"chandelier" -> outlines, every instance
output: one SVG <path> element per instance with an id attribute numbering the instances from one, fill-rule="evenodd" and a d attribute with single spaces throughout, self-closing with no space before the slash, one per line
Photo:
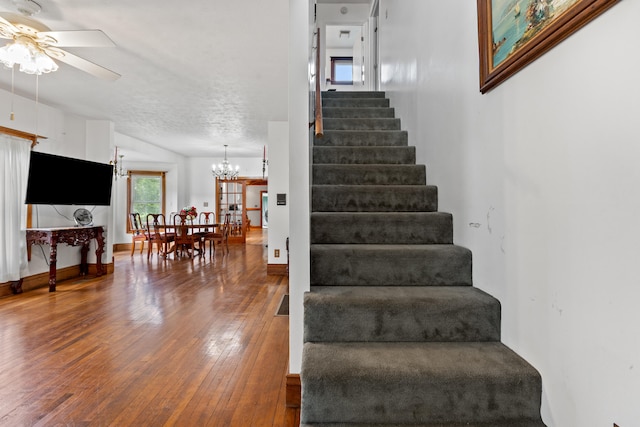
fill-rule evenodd
<path id="1" fill-rule="evenodd" d="M 46 54 L 37 44 L 32 38 L 24 35 L 14 37 L 13 42 L 6 45 L 0 48 L 0 62 L 7 67 L 12 68 L 16 63 L 20 66 L 19 70 L 27 74 L 34 74 L 39 75 L 56 71 L 58 66 L 53 59 Z"/>
<path id="2" fill-rule="evenodd" d="M 228 145 L 224 144 L 225 152 L 224 159 L 221 163 L 216 166 L 214 163 L 212 166 L 212 172 L 213 176 L 219 179 L 223 180 L 227 180 L 236 179 L 239 173 L 239 166 L 231 167 L 227 158 L 227 149 Z"/>
<path id="3" fill-rule="evenodd" d="M 114 176 L 116 180 L 120 177 L 127 177 L 129 172 L 123 169 L 123 163 L 122 165 L 124 154 L 118 154 L 118 147 L 115 147 L 115 151 L 114 158 L 109 163 L 113 166 Z"/>

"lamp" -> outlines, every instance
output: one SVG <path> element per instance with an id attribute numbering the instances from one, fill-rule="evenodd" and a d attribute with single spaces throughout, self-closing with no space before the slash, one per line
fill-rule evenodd
<path id="1" fill-rule="evenodd" d="M 14 41 L 0 48 L 0 63 L 11 69 L 16 64 L 20 65 L 19 70 L 27 74 L 34 74 L 39 75 L 56 71 L 59 67 L 52 58 L 45 53 L 36 43 L 33 39 L 25 35 L 14 37 Z"/>
<path id="2" fill-rule="evenodd" d="M 115 150 L 114 159 L 110 161 L 110 164 L 114 166 L 113 171 L 114 169 L 114 176 L 116 180 L 120 177 L 124 177 L 128 176 L 128 171 L 124 170 L 123 171 L 123 166 L 122 164 L 124 155 L 122 154 L 118 154 L 118 147 L 116 147 Z M 118 164 L 118 160 L 119 158 L 119 162 Z"/>
<path id="3" fill-rule="evenodd" d="M 236 179 L 239 173 L 239 166 L 231 167 L 227 158 L 227 149 L 228 145 L 224 144 L 225 152 L 224 159 L 221 163 L 216 166 L 214 163 L 212 166 L 212 172 L 213 176 L 219 179 L 223 180 L 227 180 Z"/>

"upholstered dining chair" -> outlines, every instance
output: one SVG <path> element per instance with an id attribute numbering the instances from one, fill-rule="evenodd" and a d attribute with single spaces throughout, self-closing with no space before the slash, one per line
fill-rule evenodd
<path id="1" fill-rule="evenodd" d="M 169 244 L 175 240 L 175 232 L 168 230 L 164 214 L 160 213 L 151 213 L 147 215 L 146 221 L 147 225 L 146 231 L 149 243 L 148 248 L 147 259 L 149 259 L 152 251 L 153 245 L 156 245 L 159 255 L 162 251 L 162 256 L 166 257 L 169 250 Z"/>
<path id="2" fill-rule="evenodd" d="M 135 212 L 129 214 L 131 233 L 132 231 L 132 241 L 131 256 L 133 256 L 135 250 L 136 242 L 141 242 L 140 249 L 140 254 L 143 253 L 145 241 L 148 241 L 148 237 L 145 231 L 145 227 L 142 223 L 141 218 L 139 213 Z"/>

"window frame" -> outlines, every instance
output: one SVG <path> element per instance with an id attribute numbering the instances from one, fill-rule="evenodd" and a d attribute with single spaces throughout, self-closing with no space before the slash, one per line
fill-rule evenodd
<path id="1" fill-rule="evenodd" d="M 334 85 L 353 85 L 353 56 L 331 56 L 331 78 L 330 82 Z M 346 62 L 349 61 L 351 65 L 352 69 L 351 78 L 349 81 L 336 81 L 335 76 L 335 71 L 336 63 Z"/>
<path id="2" fill-rule="evenodd" d="M 166 215 L 166 172 L 162 171 L 151 171 L 133 170 L 129 170 L 127 174 L 127 191 L 126 216 L 126 231 L 128 234 L 132 234 L 131 222 L 129 216 L 131 212 L 132 200 L 132 189 L 131 187 L 134 175 L 145 176 L 156 176 L 161 178 L 161 212 Z M 146 224 L 146 217 L 141 219 L 143 227 Z"/>

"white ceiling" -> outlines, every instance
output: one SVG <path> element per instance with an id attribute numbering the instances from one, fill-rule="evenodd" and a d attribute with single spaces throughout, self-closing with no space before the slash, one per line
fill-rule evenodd
<path id="1" fill-rule="evenodd" d="M 105 81 L 61 63 L 58 71 L 39 77 L 39 102 L 88 118 L 114 121 L 115 131 L 188 156 L 221 156 L 224 151 L 223 144 L 229 144 L 229 157 L 260 157 L 267 142 L 268 121 L 287 121 L 288 0 L 250 0 L 236 1 L 210 0 L 170 1 L 144 0 L 36 0 L 43 10 L 32 17 L 54 30 L 101 29 L 115 42 L 116 48 L 66 48 L 71 52 L 121 74 L 121 78 L 115 82 Z M 15 93 L 31 99 L 35 99 L 35 77 L 15 71 Z M 0 89 L 11 90 L 11 73 L 0 65 Z M 13 0 L 0 0 L 0 11 L 18 13 Z"/>
<path id="2" fill-rule="evenodd" d="M 60 62 L 60 70 L 39 77 L 39 102 L 88 118 L 112 121 L 117 132 L 190 157 L 221 157 L 224 152 L 224 144 L 228 144 L 229 157 L 261 157 L 263 146 L 267 144 L 268 121 L 287 121 L 288 28 L 289 0 L 192 0 L 188 1 L 126 0 L 35 0 L 43 10 L 32 17 L 54 30 L 101 29 L 115 42 L 116 48 L 65 48 L 70 52 L 119 73 L 122 77 L 114 82 L 102 80 Z M 15 93 L 35 100 L 35 77 L 15 71 Z M 0 65 L 0 89 L 11 90 L 11 73 Z M 0 0 L 0 12 L 17 13 L 16 0 Z M 317 3 L 369 3 L 370 0 L 318 0 Z"/>

